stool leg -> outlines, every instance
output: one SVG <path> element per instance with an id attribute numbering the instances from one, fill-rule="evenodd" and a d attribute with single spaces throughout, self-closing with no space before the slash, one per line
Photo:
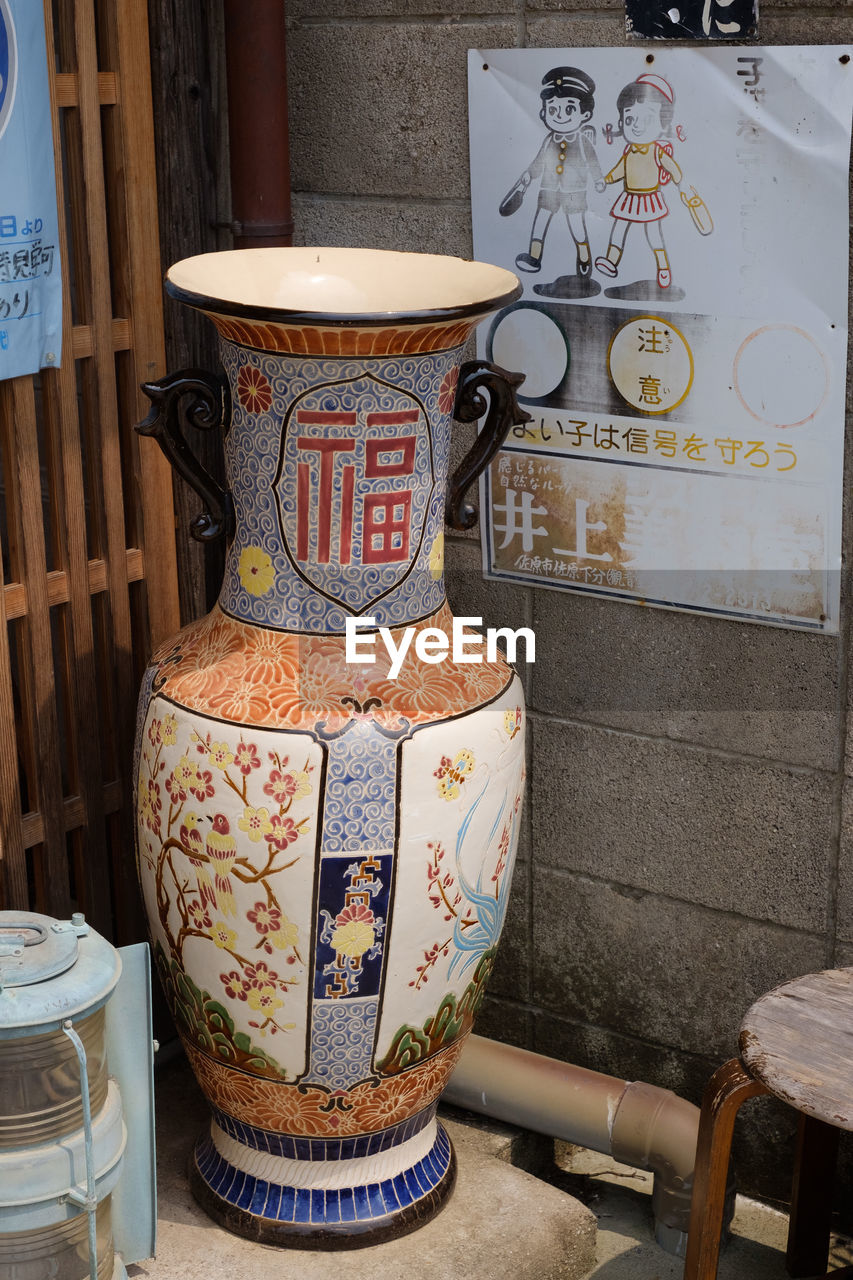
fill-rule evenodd
<path id="1" fill-rule="evenodd" d="M 721 1066 L 711 1078 L 703 1096 L 698 1138 L 687 1249 L 683 1280 L 716 1280 L 727 1185 L 730 1153 L 735 1119 L 740 1106 L 749 1098 L 765 1094 L 769 1091 L 758 1081 L 748 1075 L 739 1059 L 735 1058 Z"/>
<path id="2" fill-rule="evenodd" d="M 826 1273 L 828 1262 L 832 1197 L 840 1132 L 836 1127 L 801 1113 L 799 1123 L 786 1260 L 787 1273 L 792 1277 L 807 1277 Z"/>

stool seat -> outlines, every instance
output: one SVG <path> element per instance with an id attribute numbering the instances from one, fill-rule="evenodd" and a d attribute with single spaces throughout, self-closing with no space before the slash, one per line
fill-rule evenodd
<path id="1" fill-rule="evenodd" d="M 853 969 L 833 969 L 807 975 L 782 984 L 753 1003 L 742 1022 L 739 1040 L 740 1056 L 720 1066 L 708 1083 L 702 1102 L 684 1280 L 716 1280 L 726 1200 L 729 1160 L 736 1113 L 749 1098 L 773 1095 L 799 1112 L 786 1265 L 790 1277 L 826 1276 L 826 1280 L 853 1280 L 853 1268 L 847 1267 L 827 1275 L 833 1182 L 840 1129 L 853 1130 Z"/>
<path id="2" fill-rule="evenodd" d="M 742 1022 L 739 1041 L 741 1060 L 751 1076 L 761 1081 L 773 1095 L 805 1114 L 839 1128 L 853 1131 L 853 969 L 834 969 L 804 976 L 783 984 L 754 1002 Z"/>

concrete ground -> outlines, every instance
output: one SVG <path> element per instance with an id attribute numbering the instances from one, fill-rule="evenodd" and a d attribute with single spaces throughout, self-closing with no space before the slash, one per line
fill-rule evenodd
<path id="1" fill-rule="evenodd" d="M 580 1197 L 594 1211 L 598 1224 L 595 1265 L 584 1280 L 682 1280 L 683 1261 L 663 1252 L 655 1243 L 650 1204 L 653 1176 L 616 1163 L 608 1157 L 577 1148 L 558 1150 L 558 1159 L 564 1173 L 554 1175 L 555 1184 Z M 731 1238 L 721 1257 L 717 1280 L 789 1280 L 784 1261 L 788 1222 L 787 1215 L 757 1202 L 738 1196 Z M 853 1264 L 853 1241 L 834 1237 L 830 1258 L 830 1268 Z"/>
<path id="2" fill-rule="evenodd" d="M 549 1140 L 450 1109 L 444 1117 L 457 1151 L 458 1179 L 453 1197 L 434 1220 L 405 1238 L 369 1248 L 335 1253 L 275 1249 L 251 1243 L 221 1230 L 194 1204 L 186 1182 L 186 1165 L 192 1146 L 207 1117 L 206 1106 L 185 1061 L 181 1057 L 157 1071 L 159 1230 L 157 1258 L 128 1267 L 129 1276 L 155 1280 L 186 1280 L 214 1276 L 221 1280 L 337 1280 L 343 1269 L 350 1280 L 492 1280 L 496 1276 L 506 1280 L 681 1280 L 683 1263 L 655 1245 L 650 1207 L 651 1177 L 592 1152 L 557 1144 L 556 1159 Z M 731 1242 L 723 1255 L 718 1280 L 784 1280 L 785 1215 L 739 1197 Z M 840 1266 L 853 1262 L 851 1241 L 835 1241 L 831 1265 Z"/>
<path id="3" fill-rule="evenodd" d="M 441 1213 L 416 1232 L 385 1244 L 343 1252 L 322 1252 L 266 1247 L 237 1237 L 217 1227 L 193 1201 L 187 1184 L 186 1171 L 190 1151 L 209 1114 L 186 1061 L 180 1058 L 157 1072 L 155 1083 L 158 1123 L 158 1169 L 159 1213 L 157 1258 L 127 1268 L 129 1276 L 163 1280 L 290 1280 L 337 1280 L 344 1273 L 349 1280 L 454 1280 L 492 1280 L 503 1275 L 509 1280 L 584 1280 L 595 1258 L 595 1217 L 578 1201 L 510 1163 L 516 1133 L 503 1126 L 473 1127 L 452 1119 L 446 1122 L 456 1150 L 458 1168 L 456 1188 Z"/>

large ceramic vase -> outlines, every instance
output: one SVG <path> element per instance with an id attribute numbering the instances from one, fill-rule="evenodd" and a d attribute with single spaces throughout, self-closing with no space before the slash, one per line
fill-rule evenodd
<path id="1" fill-rule="evenodd" d="M 425 255 L 324 249 L 269 249 L 205 255 L 179 263 L 167 275 L 167 293 L 207 314 L 219 332 L 225 381 L 191 370 L 145 386 L 154 406 L 144 425 L 205 500 L 195 535 L 228 537 L 227 563 L 218 605 L 155 654 L 141 694 L 137 751 L 138 865 L 157 962 L 191 1064 L 214 1113 L 193 1154 L 191 1178 L 195 1195 L 215 1219 L 237 1233 L 270 1243 L 336 1248 L 369 1243 L 412 1229 L 435 1213 L 453 1187 L 452 1145 L 436 1118 L 437 1103 L 481 1002 L 505 916 L 524 779 L 524 714 L 520 681 L 510 666 L 469 642 L 457 662 L 431 634 L 416 653 L 417 634 L 429 628 L 452 634 L 442 575 L 444 511 L 458 528 L 476 519 L 462 493 L 495 452 L 511 422 L 523 420 L 512 390 L 522 380 L 475 361 L 459 370 L 463 347 L 477 321 L 518 296 L 515 276 L 485 264 Z M 186 422 L 225 430 L 226 492 L 195 463 L 181 431 Z M 452 416 L 475 420 L 489 406 L 486 423 L 448 493 L 447 476 Z M 399 646 L 407 626 L 415 636 L 395 674 L 379 627 Z M 358 660 L 346 661 L 346 619 L 359 620 Z"/>

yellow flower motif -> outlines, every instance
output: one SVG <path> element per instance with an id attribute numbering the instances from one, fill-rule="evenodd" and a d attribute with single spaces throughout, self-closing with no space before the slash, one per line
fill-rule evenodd
<path id="1" fill-rule="evenodd" d="M 311 793 L 312 789 L 308 773 L 303 771 L 298 772 L 294 771 L 291 775 L 296 785 L 292 798 L 297 799 Z"/>
<path id="2" fill-rule="evenodd" d="M 276 576 L 275 570 L 269 555 L 257 546 L 249 545 L 242 550 L 238 565 L 238 573 L 243 586 L 251 595 L 260 596 L 266 594 L 272 586 Z"/>
<path id="3" fill-rule="evenodd" d="M 223 771 L 234 761 L 234 754 L 230 750 L 227 744 L 223 742 L 211 743 L 208 749 L 208 759 L 211 764 Z"/>
<path id="4" fill-rule="evenodd" d="M 149 817 L 153 816 L 153 811 L 147 779 L 140 776 L 138 787 L 138 814 L 141 821 L 145 822 Z"/>
<path id="5" fill-rule="evenodd" d="M 521 729 L 522 717 L 522 709 L 518 706 L 513 709 L 507 709 L 504 714 L 504 728 L 510 739 L 513 739 Z"/>
<path id="6" fill-rule="evenodd" d="M 243 817 L 238 820 L 239 829 L 246 832 L 253 843 L 258 843 L 264 835 L 273 830 L 273 825 L 270 819 L 268 810 L 264 808 L 256 809 L 248 805 L 244 809 Z"/>
<path id="7" fill-rule="evenodd" d="M 178 723 L 176 718 L 173 714 L 169 713 L 163 719 L 161 732 L 162 742 L 166 745 L 172 745 L 176 744 Z"/>
<path id="8" fill-rule="evenodd" d="M 452 761 L 449 757 L 442 757 L 439 767 L 433 775 L 438 779 L 437 791 L 440 798 L 449 801 L 454 800 L 460 795 L 460 788 L 474 768 L 476 763 L 474 753 L 468 747 L 460 750 Z"/>
<path id="9" fill-rule="evenodd" d="M 458 785 L 451 779 L 443 778 L 438 781 L 437 788 L 438 794 L 440 798 L 448 801 L 456 799 L 460 794 Z"/>
<path id="10" fill-rule="evenodd" d="M 247 1002 L 252 1011 L 262 1012 L 268 1016 L 272 1015 L 278 1008 L 282 1007 L 282 1001 L 275 996 L 275 988 L 271 985 L 267 985 L 250 989 L 247 996 Z"/>
<path id="11" fill-rule="evenodd" d="M 373 946 L 375 941 L 375 931 L 371 925 L 363 921 L 354 920 L 348 922 L 334 930 L 331 940 L 331 945 L 337 954 L 343 955 L 353 958 L 358 958 Z"/>
<path id="12" fill-rule="evenodd" d="M 277 932 L 266 934 L 266 940 L 277 949 L 284 950 L 297 944 L 299 933 L 298 927 L 284 916 Z"/>
<path id="13" fill-rule="evenodd" d="M 433 579 L 437 580 L 441 578 L 444 566 L 444 534 L 441 530 L 437 535 L 432 545 L 429 560 L 429 565 L 430 573 Z"/>
<path id="14" fill-rule="evenodd" d="M 222 949 L 232 949 L 237 940 L 237 935 L 235 931 L 229 928 L 227 924 L 221 920 L 217 920 L 210 928 L 210 935 L 216 946 Z"/>
<path id="15" fill-rule="evenodd" d="M 173 769 L 166 782 L 166 788 L 172 799 L 186 799 L 186 790 L 199 784 L 198 766 L 185 755 L 183 755 Z"/>

